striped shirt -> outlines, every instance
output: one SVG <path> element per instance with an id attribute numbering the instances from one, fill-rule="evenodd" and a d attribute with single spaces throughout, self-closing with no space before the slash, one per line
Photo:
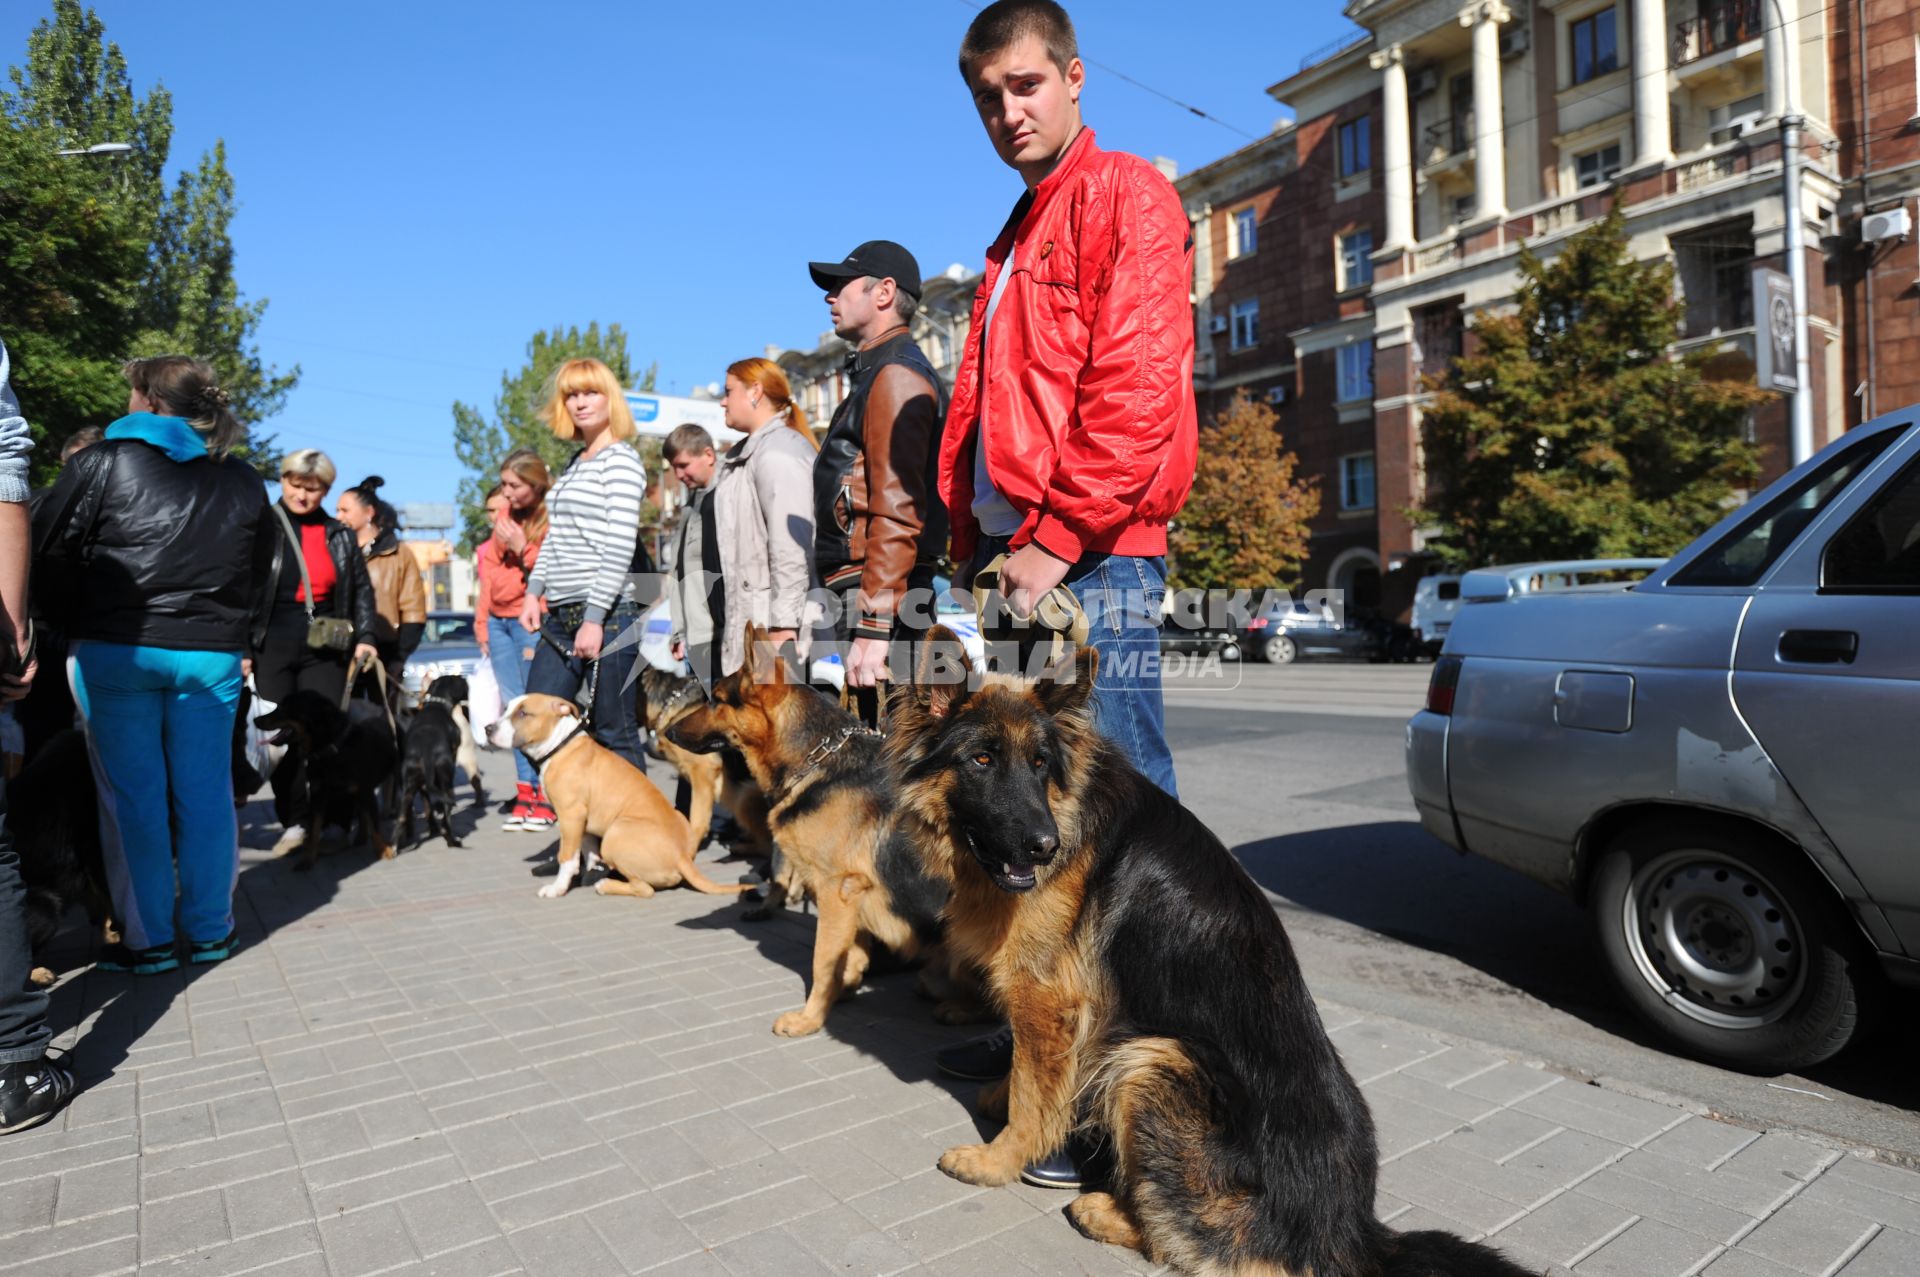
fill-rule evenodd
<path id="1" fill-rule="evenodd" d="M 591 457 L 581 456 L 560 475 L 547 496 L 549 529 L 528 584 L 529 594 L 545 598 L 550 607 L 585 603 L 585 621 L 601 623 L 617 603 L 632 598 L 630 578 L 647 478 L 640 457 L 631 444 L 618 440 Z"/>

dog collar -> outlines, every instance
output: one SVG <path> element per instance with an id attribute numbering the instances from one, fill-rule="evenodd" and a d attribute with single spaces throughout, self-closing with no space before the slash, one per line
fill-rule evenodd
<path id="1" fill-rule="evenodd" d="M 660 711 L 662 719 L 672 714 L 692 698 L 695 693 L 700 693 L 704 698 L 705 688 L 696 680 L 681 688 L 671 697 Z"/>
<path id="2" fill-rule="evenodd" d="M 422 708 L 427 704 L 439 704 L 448 709 L 450 713 L 459 709 L 460 703 L 443 696 L 427 695 L 420 700 Z"/>
<path id="3" fill-rule="evenodd" d="M 537 756 L 530 751 L 523 751 L 531 763 L 537 768 L 542 766 L 568 744 L 586 731 L 586 724 L 581 719 L 575 719 L 572 727 L 564 734 L 560 740 L 542 754 Z"/>
<path id="4" fill-rule="evenodd" d="M 836 735 L 816 745 L 803 762 L 803 767 L 809 770 L 843 748 L 850 741 L 859 735 L 878 736 L 882 734 L 857 723 L 844 728 Z"/>

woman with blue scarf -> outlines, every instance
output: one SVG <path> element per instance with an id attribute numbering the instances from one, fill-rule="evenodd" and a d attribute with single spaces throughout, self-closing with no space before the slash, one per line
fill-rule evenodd
<path id="1" fill-rule="evenodd" d="M 254 611 L 263 594 L 276 536 L 261 478 L 237 453 L 246 437 L 206 363 L 182 355 L 130 361 L 128 414 L 107 429 L 104 441 L 70 460 L 36 514 L 34 575 L 38 600 L 70 635 L 69 677 L 85 725 L 99 791 L 105 868 L 123 941 L 110 947 L 95 969 L 149 975 L 178 968 L 177 940 L 184 939 L 190 962 L 220 962 L 235 948 L 233 893 L 237 876 L 237 829 L 230 769 L 232 731 Z"/>

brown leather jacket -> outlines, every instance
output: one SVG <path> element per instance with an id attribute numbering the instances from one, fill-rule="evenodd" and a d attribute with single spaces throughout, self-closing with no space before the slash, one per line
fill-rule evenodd
<path id="1" fill-rule="evenodd" d="M 853 386 L 830 425 L 815 467 L 815 555 L 823 585 L 840 589 L 857 582 L 857 615 L 848 619 L 852 635 L 887 638 L 915 568 L 931 570 L 947 546 L 947 514 L 935 491 L 938 442 L 945 398 L 936 373 L 903 327 L 862 348 L 850 358 Z"/>
<path id="2" fill-rule="evenodd" d="M 413 555 L 399 544 L 398 539 L 389 532 L 383 534 L 366 550 L 366 565 L 376 608 L 375 643 L 385 649 L 397 643 L 399 626 L 425 623 L 427 611 L 427 595 L 423 576 Z"/>

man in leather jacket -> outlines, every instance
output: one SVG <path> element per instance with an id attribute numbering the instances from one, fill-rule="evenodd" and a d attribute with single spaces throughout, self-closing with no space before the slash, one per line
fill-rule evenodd
<path id="1" fill-rule="evenodd" d="M 929 591 L 948 533 L 946 512 L 936 493 L 939 433 L 946 401 L 937 373 L 909 332 L 923 287 L 918 264 L 906 248 L 889 241 L 868 241 L 838 263 L 810 262 L 812 280 L 825 292 L 836 334 L 856 348 L 848 360 L 849 393 L 833 415 L 815 467 L 815 564 L 823 585 L 844 595 L 836 637 L 847 643 L 842 656 L 849 688 L 873 689 L 886 675 L 889 651 L 909 590 Z"/>

